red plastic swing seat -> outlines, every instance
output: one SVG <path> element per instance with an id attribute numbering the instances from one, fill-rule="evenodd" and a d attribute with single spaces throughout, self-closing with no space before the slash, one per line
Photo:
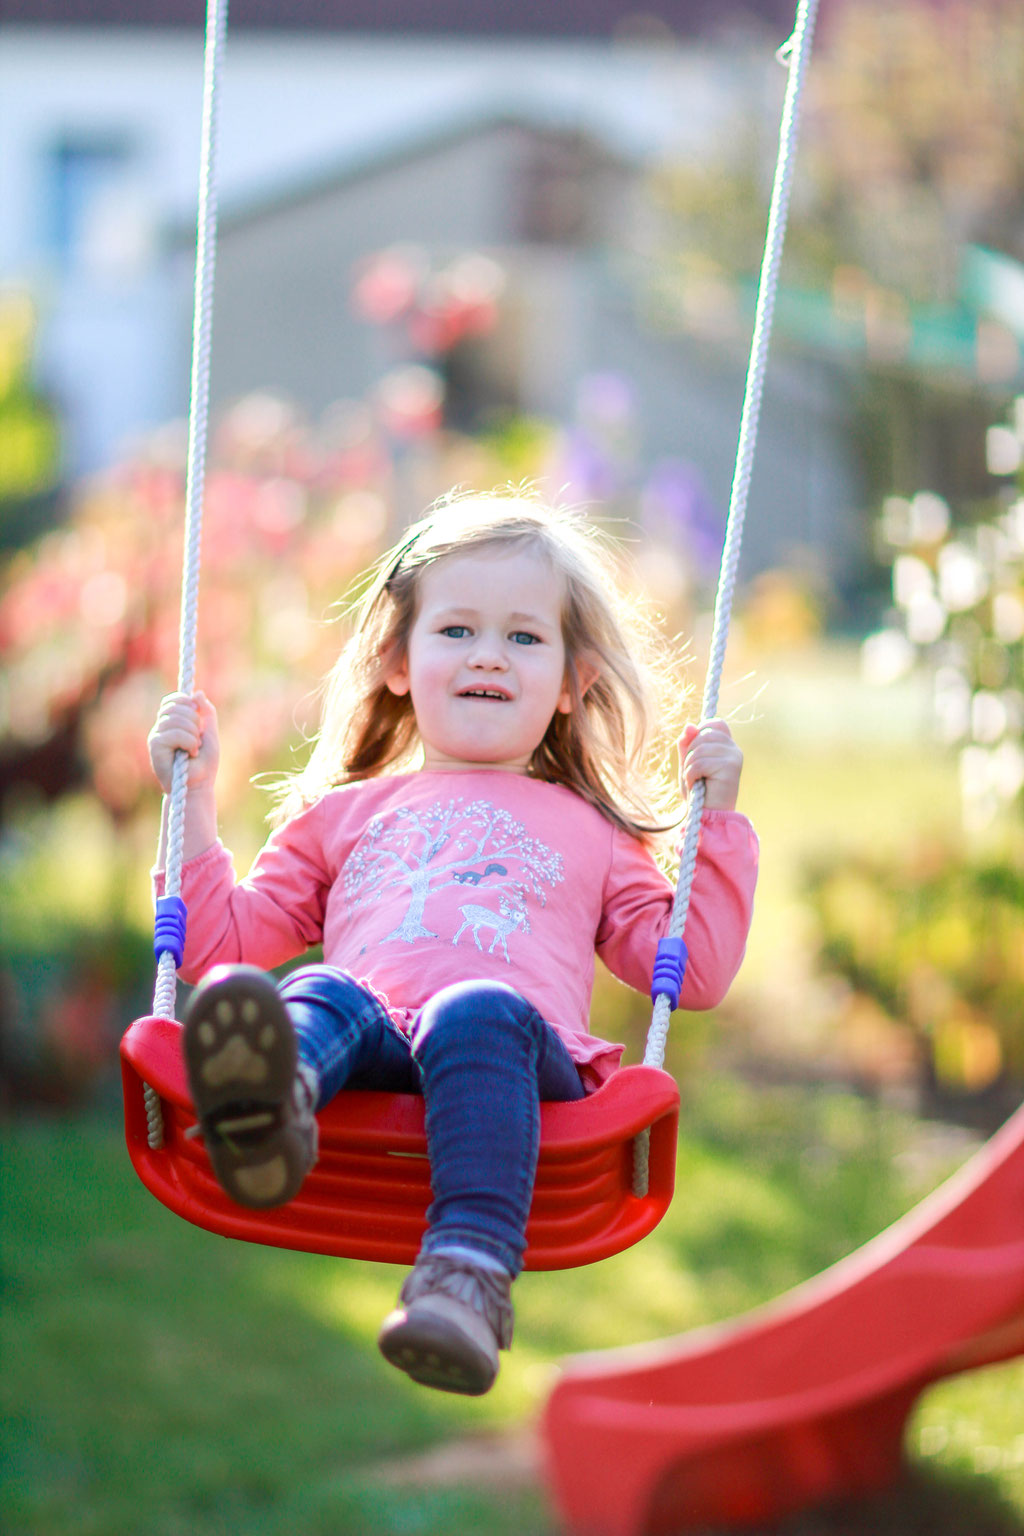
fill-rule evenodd
<path id="1" fill-rule="evenodd" d="M 149 1015 L 130 1026 L 121 1043 L 127 1143 L 131 1160 L 144 1185 L 167 1207 L 193 1224 L 222 1235 L 263 1244 L 356 1259 L 412 1264 L 418 1252 L 431 1196 L 422 1100 L 419 1096 L 345 1091 L 319 1112 L 320 1156 L 296 1199 L 265 1212 L 238 1207 L 215 1182 L 201 1138 L 186 1134 L 196 1123 L 187 1088 L 178 1021 Z M 585 1101 L 541 1105 L 541 1149 L 527 1234 L 525 1268 L 536 1270 L 570 1268 L 601 1260 L 629 1247 L 653 1230 L 667 1210 L 673 1194 L 680 1093 L 671 1075 L 650 1066 L 623 1067 Z M 650 1129 L 650 1175 L 647 1195 L 632 1193 L 633 1140 L 643 1129 Z M 163 1118 L 163 1146 L 149 1146 L 144 1085 L 160 1095 Z"/>

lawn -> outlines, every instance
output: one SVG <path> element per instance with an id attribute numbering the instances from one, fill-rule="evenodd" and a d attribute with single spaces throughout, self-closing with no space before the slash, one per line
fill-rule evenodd
<path id="1" fill-rule="evenodd" d="M 753 1087 L 715 1069 L 715 1022 L 686 1021 L 670 1049 L 685 1095 L 676 1202 L 660 1229 L 635 1249 L 603 1264 L 558 1275 L 526 1275 L 516 1287 L 517 1339 L 493 1394 L 474 1402 L 417 1389 L 379 1360 L 373 1338 L 400 1284 L 400 1271 L 234 1244 L 185 1225 L 158 1206 L 133 1178 L 115 1114 L 14 1120 L 4 1127 L 2 1177 L 3 1238 L 0 1524 L 7 1536 L 447 1536 L 553 1536 L 556 1521 L 522 1447 L 563 1354 L 667 1336 L 741 1312 L 779 1294 L 857 1247 L 923 1197 L 969 1153 L 970 1138 L 837 1088 Z M 847 654 L 765 664 L 766 692 L 753 703 L 760 679 L 728 682 L 722 709 L 735 710 L 747 755 L 743 801 L 762 834 L 762 877 L 747 963 L 734 990 L 738 1018 L 765 1021 L 761 1038 L 812 1060 L 829 1038 L 828 995 L 813 980 L 799 888 L 802 860 L 833 847 L 894 849 L 944 830 L 957 818 L 955 770 L 947 757 L 922 751 L 918 695 L 867 696 Z M 869 1503 L 802 1516 L 770 1536 L 1024 1536 L 1024 1361 L 941 1384 L 920 1403 L 908 1436 L 909 1476 L 901 1487 Z M 465 1453 L 438 1469 L 430 1451 L 453 1443 Z"/>
<path id="2" fill-rule="evenodd" d="M 901 1213 L 963 1157 L 962 1145 L 845 1093 L 745 1089 L 725 1079 L 708 1081 L 692 1104 L 680 1150 L 679 1195 L 663 1226 L 638 1248 L 598 1266 L 558 1275 L 526 1275 L 517 1286 L 517 1341 L 490 1398 L 473 1402 L 419 1390 L 380 1361 L 372 1340 L 400 1280 L 398 1270 L 263 1249 L 215 1238 L 168 1215 L 134 1180 L 115 1125 L 96 1119 L 24 1122 L 8 1129 L 4 1156 L 3 1477 L 0 1524 L 12 1536 L 234 1536 L 257 1529 L 268 1536 L 488 1532 L 546 1536 L 556 1528 L 542 1488 L 527 1475 L 493 1488 L 478 1476 L 402 1477 L 402 1466 L 440 1442 L 514 1433 L 534 1419 L 561 1354 L 662 1336 L 746 1309 L 823 1268 Z M 1024 1532 L 1024 1364 L 1019 1362 L 945 1384 L 924 1399 L 909 1435 L 914 1481 L 859 1515 L 848 1510 L 791 1525 L 792 1536 L 839 1532 L 983 1536 Z M 500 1438 L 490 1466 L 503 1467 Z"/>

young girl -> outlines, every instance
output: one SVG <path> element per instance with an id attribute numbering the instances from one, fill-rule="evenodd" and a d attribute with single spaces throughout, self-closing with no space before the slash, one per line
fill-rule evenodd
<path id="1" fill-rule="evenodd" d="M 320 735 L 307 767 L 287 784 L 277 827 L 241 882 L 217 834 L 214 783 L 218 758 L 217 715 L 203 694 L 165 698 L 150 738 L 151 763 L 166 793 L 176 749 L 190 754 L 182 890 L 189 914 L 184 979 L 201 981 L 186 1013 L 183 1047 L 198 1121 L 218 1181 L 237 1203 L 262 1208 L 292 1199 L 317 1156 L 315 1111 L 343 1087 L 423 1093 L 434 1197 L 421 1254 L 378 1338 L 384 1357 L 424 1385 L 476 1395 L 490 1389 L 512 1334 L 511 1281 L 520 1271 L 538 1149 L 540 1101 L 581 1099 L 617 1067 L 623 1049 L 587 1032 L 595 950 L 616 976 L 646 992 L 658 940 L 668 931 L 673 889 L 650 850 L 666 823 L 664 785 L 651 767 L 652 635 L 632 620 L 613 584 L 610 550 L 573 515 L 512 494 L 444 501 L 382 561 L 358 605 L 355 631 L 328 683 Z M 716 721 L 681 735 L 684 789 L 703 777 L 706 809 L 686 931 L 690 959 L 680 1005 L 707 1009 L 722 999 L 743 957 L 752 908 L 758 846 L 749 823 L 735 811 L 742 759 L 725 723 Z M 278 986 L 264 973 L 322 941 L 325 963 L 293 970 Z"/>

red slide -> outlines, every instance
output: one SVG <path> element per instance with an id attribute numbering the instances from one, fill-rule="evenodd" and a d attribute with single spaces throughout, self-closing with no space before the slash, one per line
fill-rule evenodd
<path id="1" fill-rule="evenodd" d="M 741 1319 L 656 1343 L 570 1359 L 546 1406 L 542 1428 L 551 1488 L 566 1529 L 580 1536 L 623 1536 L 711 1527 L 741 1528 L 835 1498 L 877 1490 L 899 1475 L 905 1421 L 922 1389 L 946 1376 L 1024 1354 L 1024 1106 L 953 1178 L 892 1227 L 826 1272 Z"/>

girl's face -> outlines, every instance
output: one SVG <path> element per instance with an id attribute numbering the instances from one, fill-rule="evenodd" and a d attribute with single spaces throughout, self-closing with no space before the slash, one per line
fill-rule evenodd
<path id="1" fill-rule="evenodd" d="M 525 774 L 554 714 L 571 710 L 561 625 L 564 581 L 538 552 L 526 548 L 507 553 L 487 550 L 447 556 L 422 570 L 418 583 L 418 605 L 405 658 L 386 680 L 395 695 L 410 694 L 428 770 L 450 770 L 483 767 Z"/>

